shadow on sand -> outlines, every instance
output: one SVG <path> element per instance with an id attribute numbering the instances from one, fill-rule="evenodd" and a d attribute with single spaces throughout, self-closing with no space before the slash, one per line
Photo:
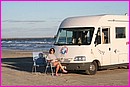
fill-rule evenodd
<path id="1" fill-rule="evenodd" d="M 18 58 L 2 58 L 2 67 L 10 68 L 13 69 L 21 71 L 32 72 L 32 70 L 33 62 L 32 57 L 22 57 Z M 40 67 L 38 68 L 37 69 L 38 72 L 43 72 L 43 67 Z"/>
<path id="2" fill-rule="evenodd" d="M 33 60 L 32 59 L 34 58 L 30 57 L 20 57 L 18 58 L 4 58 L 0 59 L 2 60 L 2 67 L 4 67 L 16 70 L 21 71 L 30 72 L 31 74 L 33 65 Z M 69 73 L 75 73 L 79 74 L 86 75 L 86 73 L 82 71 L 69 71 Z M 37 72 L 39 72 L 43 73 L 45 69 L 45 67 L 38 67 L 37 70 Z M 107 69 L 102 69 L 97 72 L 102 71 Z"/>

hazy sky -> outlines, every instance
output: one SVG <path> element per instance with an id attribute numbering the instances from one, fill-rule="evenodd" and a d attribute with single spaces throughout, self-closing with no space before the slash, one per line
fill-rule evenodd
<path id="1" fill-rule="evenodd" d="M 120 14 L 125 15 L 123 14 L 128 13 L 128 2 L 106 2 L 84 2 L 17 2 L 8 2 L 4 1 L 3 3 L 2 1 L 2 38 L 20 38 L 25 37 L 23 38 L 38 37 L 47 37 L 54 36 L 56 33 L 60 24 L 65 18 L 75 16 L 85 16 L 90 15 L 109 14 Z"/>

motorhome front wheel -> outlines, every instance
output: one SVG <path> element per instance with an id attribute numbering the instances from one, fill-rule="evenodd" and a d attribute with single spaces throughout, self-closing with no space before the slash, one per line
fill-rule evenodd
<path id="1" fill-rule="evenodd" d="M 93 63 L 90 63 L 89 67 L 86 71 L 86 74 L 91 75 L 92 75 L 96 74 L 97 70 L 97 63 L 95 62 L 91 62 Z"/>

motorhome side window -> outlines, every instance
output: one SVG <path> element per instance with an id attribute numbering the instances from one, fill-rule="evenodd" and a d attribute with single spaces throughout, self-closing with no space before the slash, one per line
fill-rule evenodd
<path id="1" fill-rule="evenodd" d="M 106 44 L 110 43 L 110 28 L 102 28 L 102 44 Z"/>
<path id="2" fill-rule="evenodd" d="M 126 32 L 125 34 L 126 28 L 124 27 L 117 27 L 115 28 L 116 34 L 116 38 L 126 38 Z"/>
<path id="3" fill-rule="evenodd" d="M 72 45 L 90 45 L 91 43 L 91 42 L 93 35 L 94 31 L 94 27 L 83 27 L 79 28 L 61 28 L 59 31 L 57 36 L 58 36 L 56 41 L 55 44 L 59 45 L 57 44 L 61 45 L 63 44 Z"/>

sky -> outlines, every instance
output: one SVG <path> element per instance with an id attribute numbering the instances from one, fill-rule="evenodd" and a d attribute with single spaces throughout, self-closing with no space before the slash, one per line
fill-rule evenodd
<path id="1" fill-rule="evenodd" d="M 11 2 L 3 1 L 2 4 L 2 38 L 34 38 L 49 37 L 53 37 L 57 32 L 60 24 L 64 19 L 68 17 L 79 16 L 97 15 L 104 14 L 116 14 L 123 15 L 126 13 L 128 13 L 128 3 L 127 1 L 121 2 L 112 2 L 108 1 L 98 2 L 92 2 L 88 1 L 84 2 L 61 2 L 54 1 L 52 2 L 29 2 Z"/>

